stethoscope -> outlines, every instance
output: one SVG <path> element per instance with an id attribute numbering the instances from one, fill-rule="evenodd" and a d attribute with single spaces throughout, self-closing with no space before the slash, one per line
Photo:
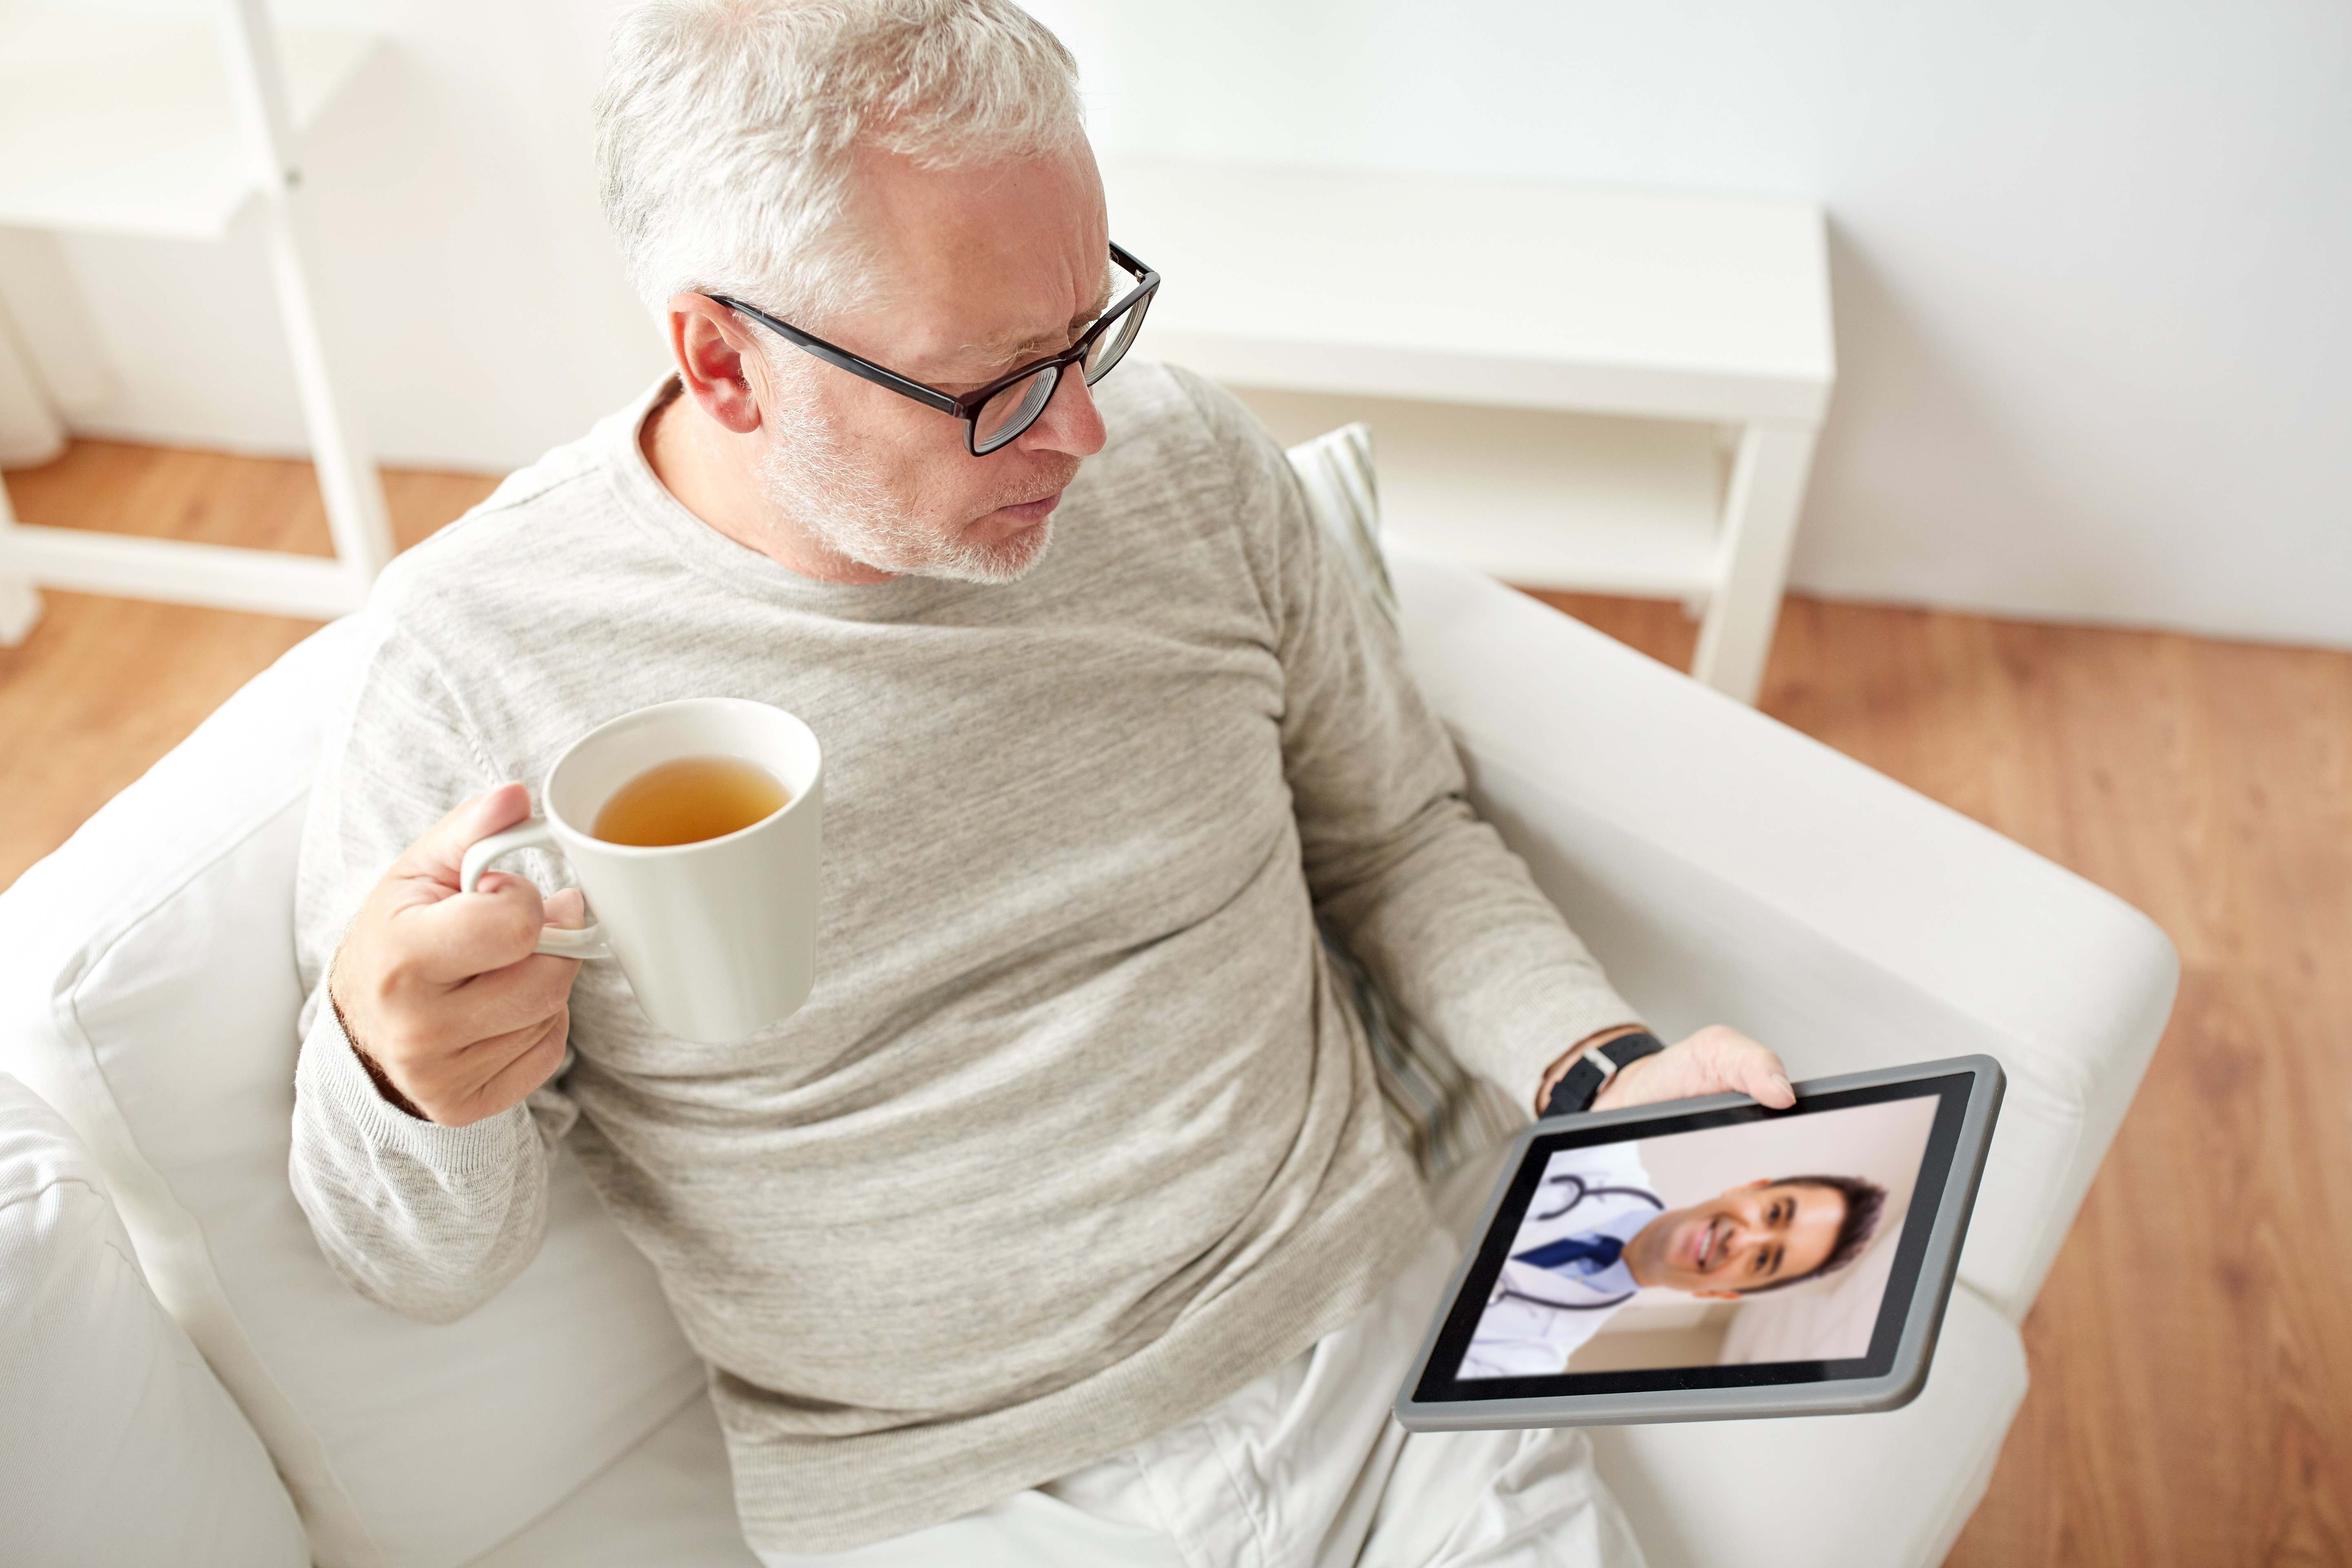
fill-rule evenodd
<path id="1" fill-rule="evenodd" d="M 1665 1205 L 1657 1195 L 1639 1187 L 1592 1184 L 1575 1173 L 1567 1173 L 1545 1179 L 1544 1186 L 1563 1185 L 1572 1192 L 1566 1202 L 1535 1216 L 1539 1221 L 1550 1221 L 1569 1213 L 1589 1198 L 1621 1196 L 1641 1200 L 1662 1213 Z M 1605 1310 L 1632 1300 L 1638 1291 L 1629 1291 L 1605 1300 L 1588 1302 L 1561 1301 L 1527 1293 L 1506 1283 L 1493 1300 L 1519 1300 L 1558 1310 Z"/>

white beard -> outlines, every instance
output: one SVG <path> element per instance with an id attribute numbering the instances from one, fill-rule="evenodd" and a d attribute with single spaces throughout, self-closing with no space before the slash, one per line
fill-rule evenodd
<path id="1" fill-rule="evenodd" d="M 989 584 L 1009 584 L 1026 574 L 1042 557 L 1050 540 L 1051 522 L 1000 543 L 970 542 L 929 531 L 908 516 L 904 503 L 849 460 L 835 431 L 798 405 L 768 411 L 769 437 L 758 469 L 761 488 L 768 502 L 809 530 L 825 548 L 854 563 L 892 574 Z"/>

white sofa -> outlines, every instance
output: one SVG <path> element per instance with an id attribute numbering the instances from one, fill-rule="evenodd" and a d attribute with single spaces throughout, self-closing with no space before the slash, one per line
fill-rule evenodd
<path id="1" fill-rule="evenodd" d="M 1665 1032 L 1727 1020 L 1778 1046 L 1799 1078 L 1979 1050 L 2004 1062 L 2009 1095 L 1930 1382 L 1914 1405 L 1888 1415 L 1598 1430 L 1596 1450 L 1656 1567 L 1937 1563 L 1980 1496 L 2028 1376 L 2019 1329 L 2160 1034 L 2176 978 L 2170 944 L 2135 910 L 2022 848 L 1550 610 L 1459 568 L 1401 547 L 1389 555 L 1413 665 L 1468 759 L 1479 800 L 1637 1005 Z M 0 899 L 0 1068 L 30 1085 L 71 1124 L 120 1210 L 146 1277 L 264 1445 L 323 1565 L 750 1565 L 735 1527 L 724 1456 L 700 1380 L 649 1272 L 569 1169 L 544 1253 L 512 1288 L 462 1323 L 429 1328 L 385 1314 L 345 1290 L 316 1253 L 284 1179 L 296 1036 L 290 883 L 321 713 L 350 658 L 341 625 L 292 650 Z M 39 1473 L 113 1476 L 130 1510 L 182 1494 L 145 1475 L 156 1445 L 110 1445 L 100 1415 L 10 1409 L 0 1464 L 0 1541 L 51 1503 Z M 205 1520 L 133 1519 L 184 1563 L 261 1558 L 205 1536 L 223 1513 L 221 1480 Z M 244 1513 L 285 1513 L 271 1490 Z M 0 1360 L 47 1352 L 0 1343 Z"/>

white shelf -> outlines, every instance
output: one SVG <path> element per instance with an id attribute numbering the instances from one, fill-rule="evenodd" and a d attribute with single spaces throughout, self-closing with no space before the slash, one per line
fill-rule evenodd
<path id="1" fill-rule="evenodd" d="M 1705 613 L 1692 673 L 1720 689 L 1752 701 L 1769 652 L 1815 439 L 1836 374 L 1823 214 L 1813 203 L 1777 198 L 1501 184 L 1433 176 L 1115 161 L 1104 169 L 1112 236 L 1164 276 L 1144 333 L 1144 350 L 1241 388 L 1279 434 L 1293 441 L 1357 417 L 1374 427 L 1383 515 L 1397 531 L 1504 579 L 1533 586 L 1678 598 Z"/>
<path id="2" fill-rule="evenodd" d="M 1713 426 L 1241 387 L 1234 389 L 1287 445 L 1360 418 L 1372 428 L 1383 527 L 1515 584 L 1706 602 L 1719 581 L 1718 534 L 1727 460 Z M 1143 352 L 1154 352 L 1148 328 Z"/>
<path id="3" fill-rule="evenodd" d="M 1776 419 L 1811 425 L 1822 418 L 1835 372 L 1821 209 L 1804 201 L 1501 184 L 1428 176 L 1117 161 L 1104 169 L 1112 235 L 1167 278 L 1151 319 L 1160 353 L 1235 384 L 1726 422 Z"/>
<path id="4" fill-rule="evenodd" d="M 163 18 L 112 16 L 0 2 L 0 225 L 58 230 L 218 240 L 256 187 L 252 155 L 243 139 L 218 28 L 208 15 Z M 376 40 L 368 33 L 284 27 L 275 31 L 295 126 L 306 127 L 353 72 Z"/>
<path id="5" fill-rule="evenodd" d="M 373 42 L 361 32 L 275 28 L 265 0 L 213 0 L 202 17 L 121 17 L 0 0 L 0 226 L 217 241 L 249 199 L 260 200 L 263 234 L 336 554 L 332 560 L 67 529 L 19 526 L 0 485 L 0 647 L 22 643 L 42 616 L 41 585 L 280 614 L 336 616 L 356 607 L 392 552 L 392 535 L 376 467 L 336 389 L 330 347 L 318 310 L 299 155 L 301 130 L 351 76 Z"/>

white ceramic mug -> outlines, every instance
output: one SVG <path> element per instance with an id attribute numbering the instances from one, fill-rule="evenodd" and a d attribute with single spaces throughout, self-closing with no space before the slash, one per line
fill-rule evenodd
<path id="1" fill-rule="evenodd" d="M 568 748 L 551 769 L 541 796 L 544 815 L 472 845 L 463 858 L 460 886 L 467 892 L 500 857 L 530 848 L 553 849 L 568 859 L 589 904 L 590 923 L 582 931 L 546 928 L 538 952 L 620 963 L 646 1017 L 666 1033 L 698 1043 L 731 1043 L 791 1016 L 813 987 L 821 849 L 822 751 L 813 732 L 797 718 L 768 704 L 736 699 L 695 699 L 640 710 L 597 727 Z M 642 847 L 603 842 L 589 831 L 603 805 L 622 785 L 659 763 L 697 756 L 731 756 L 763 766 L 784 785 L 788 805 L 751 826 L 714 838 L 675 846 Z"/>

